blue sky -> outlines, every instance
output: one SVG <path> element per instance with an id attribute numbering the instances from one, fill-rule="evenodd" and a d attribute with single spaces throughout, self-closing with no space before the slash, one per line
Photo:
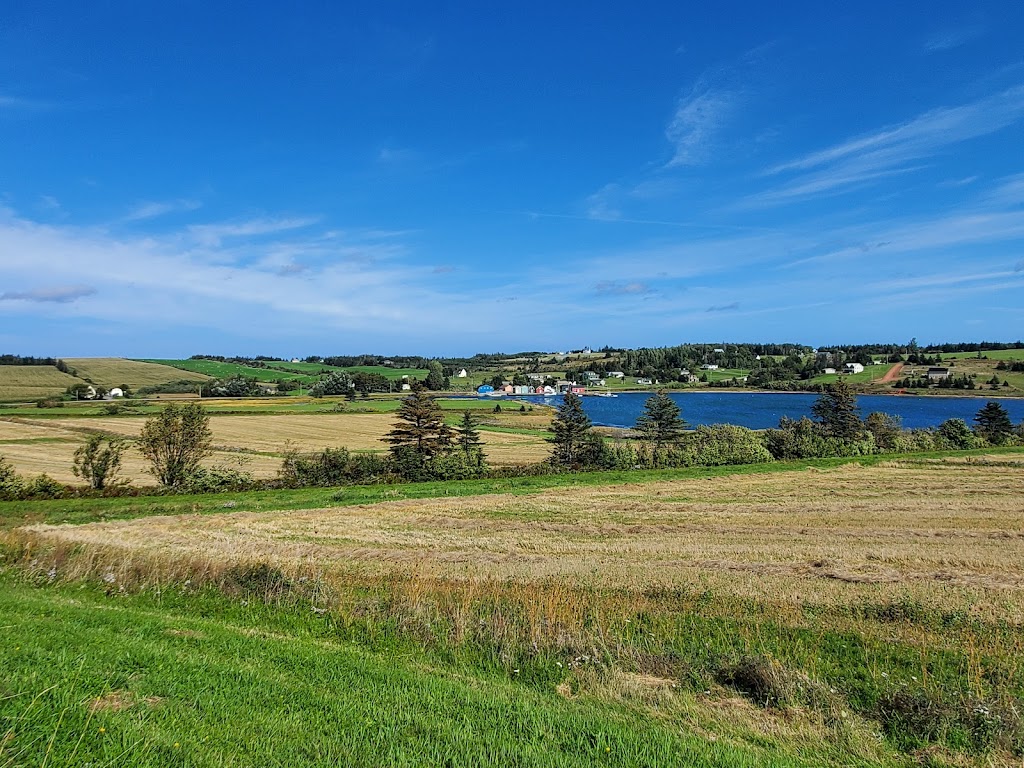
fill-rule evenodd
<path id="1" fill-rule="evenodd" d="M 814 345 L 878 341 L 1017 340 L 1024 324 L 1024 3 L 749 3 L 515 3 L 155 3 L 6 3 L 0 10 L 0 352 L 47 355 L 187 356 L 194 353 L 295 355 L 367 352 L 438 355 L 594 346 L 651 346 L 704 341 L 796 341 Z"/>

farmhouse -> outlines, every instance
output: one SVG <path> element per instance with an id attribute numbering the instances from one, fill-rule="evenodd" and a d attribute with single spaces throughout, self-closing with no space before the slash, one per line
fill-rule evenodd
<path id="1" fill-rule="evenodd" d="M 715 364 L 706 363 L 700 366 L 701 370 L 705 370 L 709 371 L 718 370 L 719 366 Z"/>
<path id="2" fill-rule="evenodd" d="M 468 374 L 467 370 L 465 368 L 461 368 L 456 375 L 457 378 L 465 378 L 469 375 Z"/>
<path id="3" fill-rule="evenodd" d="M 930 367 L 927 372 L 927 379 L 931 382 L 941 381 L 949 378 L 950 374 L 950 369 L 947 367 Z"/>
<path id="4" fill-rule="evenodd" d="M 612 371 L 607 374 L 608 377 L 618 379 L 625 379 L 625 373 L 620 371 Z"/>
<path id="5" fill-rule="evenodd" d="M 863 364 L 855 362 L 846 362 L 843 367 L 843 373 L 849 374 L 854 373 L 861 373 L 865 370 Z"/>
<path id="6" fill-rule="evenodd" d="M 827 375 L 832 374 L 836 374 L 836 369 L 833 367 L 825 367 L 823 371 L 823 373 Z"/>

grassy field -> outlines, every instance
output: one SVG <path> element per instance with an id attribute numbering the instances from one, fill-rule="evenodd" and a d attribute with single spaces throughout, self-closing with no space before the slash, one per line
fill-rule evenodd
<path id="1" fill-rule="evenodd" d="M 74 368 L 80 378 L 90 378 L 94 383 L 110 388 L 127 384 L 131 389 L 137 389 L 143 386 L 162 384 L 172 381 L 187 379 L 204 382 L 208 377 L 200 373 L 187 374 L 176 368 L 156 363 L 116 358 L 71 358 L 64 360 L 70 367 Z"/>
<path id="2" fill-rule="evenodd" d="M 0 401 L 27 401 L 58 395 L 70 387 L 83 381 L 49 366 L 0 366 Z"/>
<path id="3" fill-rule="evenodd" d="M 452 765 L 1019 765 L 1024 747 L 1024 569 L 1019 501 L 1024 492 L 1024 451 L 617 475 L 611 473 L 501 481 L 349 489 L 330 507 L 325 489 L 182 499 L 180 508 L 206 514 L 153 517 L 176 508 L 174 499 L 108 499 L 90 503 L 149 517 L 74 526 L 37 525 L 5 534 L 9 565 L 0 578 L 0 661 L 6 674 L 0 705 L 1 759 L 12 765 L 111 764 Z M 8 521 L 96 514 L 85 500 L 7 504 Z M 427 498 L 352 505 L 384 490 Z"/>
<path id="4" fill-rule="evenodd" d="M 350 373 L 362 372 L 378 374 L 392 380 L 398 380 L 405 376 L 420 379 L 425 378 L 427 371 L 423 369 L 402 369 L 383 366 L 358 366 L 346 368 L 335 367 L 313 363 L 294 363 L 279 361 L 266 361 L 267 368 L 253 367 L 241 364 L 202 359 L 154 359 L 145 361 L 163 365 L 186 371 L 203 374 L 213 378 L 226 378 L 234 376 L 243 376 L 263 381 L 274 381 L 281 379 L 301 382 L 308 385 L 320 380 L 319 371 L 346 371 Z"/>
<path id="5" fill-rule="evenodd" d="M 399 400 L 369 400 L 340 406 L 345 409 L 364 409 L 372 412 L 333 412 L 334 403 L 315 400 L 310 403 L 318 412 L 296 410 L 280 413 L 266 411 L 277 403 L 265 400 L 248 400 L 229 403 L 233 413 L 223 413 L 210 407 L 213 442 L 217 450 L 205 464 L 243 470 L 260 479 L 276 476 L 286 449 L 293 447 L 305 452 L 343 446 L 355 451 L 385 452 L 388 446 L 380 439 L 391 429 Z M 159 410 L 158 405 L 127 410 L 116 416 L 105 414 L 103 405 L 86 408 L 27 409 L 0 416 L 0 452 L 21 474 L 34 475 L 45 473 L 63 483 L 77 482 L 71 471 L 73 453 L 89 434 L 99 432 L 133 438 L 140 433 L 146 417 Z M 542 407 L 523 414 L 510 406 L 497 415 L 491 411 L 493 404 L 474 400 L 442 401 L 450 413 L 447 421 L 456 425 L 461 409 L 481 409 L 482 439 L 489 463 L 500 466 L 532 463 L 545 459 L 551 448 L 544 440 L 551 410 Z M 122 476 L 136 485 L 154 485 L 154 480 L 140 454 L 132 448 L 125 454 Z"/>

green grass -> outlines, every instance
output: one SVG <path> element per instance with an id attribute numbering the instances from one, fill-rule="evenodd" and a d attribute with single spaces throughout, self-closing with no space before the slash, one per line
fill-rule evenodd
<path id="1" fill-rule="evenodd" d="M 258 381 L 270 382 L 280 379 L 299 381 L 306 384 L 314 383 L 319 377 L 312 375 L 304 375 L 288 373 L 272 369 L 252 367 L 240 364 L 201 359 L 174 360 L 166 359 L 147 359 L 140 361 L 163 365 L 189 372 L 198 373 L 215 378 L 221 379 L 237 376 L 244 376 L 250 378 L 254 378 Z"/>
<path id="2" fill-rule="evenodd" d="M 1024 349 L 1004 349 L 1000 350 L 992 350 L 980 352 L 982 359 L 986 358 L 992 360 L 1024 360 Z M 961 359 L 978 358 L 978 352 L 938 353 L 926 353 L 928 355 L 941 354 L 942 360 L 953 359 Z"/>
<path id="3" fill-rule="evenodd" d="M 709 742 L 701 735 L 646 716 L 629 706 L 592 699 L 569 701 L 556 693 L 552 671 L 541 668 L 523 676 L 468 659 L 439 659 L 409 643 L 391 642 L 368 647 L 340 637 L 332 622 L 298 609 L 273 609 L 254 600 L 245 605 L 214 594 L 189 595 L 170 588 L 157 595 L 107 595 L 95 588 L 73 585 L 33 588 L 8 575 L 0 576 L 0 665 L 4 670 L 0 718 L 0 766 L 129 765 L 139 767 L 252 765 L 283 766 L 592 765 L 811 766 L 815 756 L 773 755 L 766 745 Z"/>

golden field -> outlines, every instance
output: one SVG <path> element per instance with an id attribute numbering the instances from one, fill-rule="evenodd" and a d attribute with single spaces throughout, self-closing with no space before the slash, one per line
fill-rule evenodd
<path id="1" fill-rule="evenodd" d="M 210 422 L 216 453 L 205 464 L 241 468 L 261 479 L 276 476 L 284 452 L 291 446 L 304 452 L 342 446 L 355 451 L 384 451 L 388 446 L 380 440 L 392 427 L 396 416 L 386 413 L 329 414 L 251 415 L 211 415 Z M 0 454 L 9 460 L 18 472 L 25 474 L 45 473 L 62 482 L 77 482 L 70 471 L 73 453 L 90 432 L 103 432 L 131 438 L 139 434 L 145 421 L 144 417 L 53 418 L 33 419 L 19 418 L 0 419 Z M 526 464 L 542 460 L 549 454 L 549 445 L 538 435 L 482 431 L 487 459 L 494 465 Z M 138 451 L 130 450 L 125 455 L 123 475 L 137 485 L 155 484 Z M 549 415 L 534 417 L 549 420 Z"/>
<path id="2" fill-rule="evenodd" d="M 22 530 L 35 541 L 84 546 L 116 569 L 145 561 L 147 568 L 186 578 L 197 562 L 266 562 L 293 574 L 317 574 L 325 578 L 405 574 L 459 581 L 531 582 L 640 591 L 681 587 L 773 604 L 786 611 L 801 611 L 810 606 L 907 599 L 1020 625 L 1024 622 L 1024 529 L 1024 464 L 1011 460 L 897 462 L 871 468 L 852 464 L 829 470 L 803 470 L 709 478 L 555 489 L 524 496 L 504 495 L 398 501 L 325 509 L 163 517 L 73 526 L 42 525 Z"/>

